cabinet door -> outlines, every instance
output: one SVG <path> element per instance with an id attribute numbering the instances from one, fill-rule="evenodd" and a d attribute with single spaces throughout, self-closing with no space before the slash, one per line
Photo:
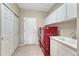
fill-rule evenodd
<path id="1" fill-rule="evenodd" d="M 72 56 L 70 53 L 62 48 L 61 47 L 61 52 L 60 56 Z"/>
<path id="2" fill-rule="evenodd" d="M 46 25 L 56 23 L 56 11 L 55 11 L 49 15 L 45 20 L 45 23 Z"/>
<path id="3" fill-rule="evenodd" d="M 68 48 L 64 48 L 61 43 L 58 42 L 52 39 L 51 39 L 50 43 L 51 41 L 50 46 L 50 52 L 51 56 L 72 56 L 72 54 L 66 50 Z"/>
<path id="4" fill-rule="evenodd" d="M 56 11 L 54 11 L 54 12 L 50 14 L 49 23 L 50 24 L 56 23 Z"/>
<path id="5" fill-rule="evenodd" d="M 64 4 L 58 8 L 57 11 L 57 17 L 56 15 L 57 19 L 57 22 L 61 22 L 65 20 L 66 18 L 66 4 Z"/>
<path id="6" fill-rule="evenodd" d="M 49 15 L 46 20 L 46 25 L 50 24 L 51 18 L 50 20 L 50 15 Z"/>
<path id="7" fill-rule="evenodd" d="M 52 39 L 49 41 L 51 42 L 50 45 L 50 52 L 51 56 L 57 56 L 57 47 L 56 42 Z"/>
<path id="8" fill-rule="evenodd" d="M 56 46 L 57 44 L 57 55 L 60 56 L 71 56 L 71 54 L 66 50 L 64 49 L 67 49 L 63 47 L 62 44 L 57 42 Z"/>
<path id="9" fill-rule="evenodd" d="M 75 3 L 67 3 L 67 19 L 68 19 L 72 18 L 77 17 L 77 4 Z"/>
<path id="10" fill-rule="evenodd" d="M 61 53 L 61 49 L 58 43 L 56 42 L 57 49 L 56 53 L 57 51 L 57 56 L 62 56 Z"/>

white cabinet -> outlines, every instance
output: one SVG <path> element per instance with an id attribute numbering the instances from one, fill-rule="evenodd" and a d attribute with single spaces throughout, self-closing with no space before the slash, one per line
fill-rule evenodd
<path id="1" fill-rule="evenodd" d="M 66 4 L 64 4 L 61 6 L 56 10 L 49 15 L 45 20 L 45 25 L 52 24 L 59 22 L 61 22 L 65 20 L 66 18 Z"/>
<path id="2" fill-rule="evenodd" d="M 57 11 L 57 17 L 56 15 L 57 19 L 56 21 L 58 22 L 61 22 L 65 20 L 66 18 L 66 4 L 63 4 L 63 5 L 59 7 L 56 11 Z"/>
<path id="3" fill-rule="evenodd" d="M 67 3 L 67 19 L 68 19 L 72 18 L 77 17 L 77 3 Z"/>
<path id="4" fill-rule="evenodd" d="M 59 56 L 71 56 L 73 55 L 69 53 L 69 52 L 62 48 L 60 48 L 60 50 L 58 51 L 60 51 L 58 55 Z"/>
<path id="5" fill-rule="evenodd" d="M 76 51 L 73 49 L 59 42 L 54 39 L 50 39 L 50 52 L 51 56 L 75 56 L 77 51 Z"/>
<path id="6" fill-rule="evenodd" d="M 56 56 L 57 54 L 57 46 L 55 41 L 51 41 L 50 46 L 51 46 L 50 49 L 50 53 L 51 55 Z M 54 44 L 51 44 L 52 43 Z"/>
<path id="7" fill-rule="evenodd" d="M 71 56 L 73 55 L 66 50 L 68 48 L 61 45 L 63 44 L 59 44 L 61 43 L 54 41 L 56 42 L 57 50 L 57 56 Z"/>
<path id="8" fill-rule="evenodd" d="M 56 11 L 55 11 L 51 14 L 50 15 L 50 19 L 49 17 L 50 24 L 55 23 L 56 23 Z"/>
<path id="9" fill-rule="evenodd" d="M 46 17 L 44 21 L 44 24 L 47 25 L 49 24 L 49 20 L 48 19 L 50 18 Z"/>
<path id="10" fill-rule="evenodd" d="M 45 20 L 45 25 L 47 25 L 61 22 L 67 21 L 76 17 L 77 17 L 77 3 L 66 3 L 62 5 L 49 15 Z"/>
<path id="11" fill-rule="evenodd" d="M 49 15 L 45 20 L 45 25 L 56 23 L 56 11 L 55 11 Z"/>

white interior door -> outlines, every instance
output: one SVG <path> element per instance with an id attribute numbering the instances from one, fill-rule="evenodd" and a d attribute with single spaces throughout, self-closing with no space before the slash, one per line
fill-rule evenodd
<path id="1" fill-rule="evenodd" d="M 12 22 L 13 18 L 13 14 L 14 15 L 5 5 L 1 5 L 1 13 L 2 11 L 1 16 L 1 55 L 4 56 L 8 56 L 12 54 L 12 46 L 13 48 L 12 43 L 13 39 L 12 34 L 12 24 L 13 20 Z"/>
<path id="2" fill-rule="evenodd" d="M 3 5 L 1 5 L 1 12 L 2 10 L 1 17 L 2 15 L 1 20 L 1 55 L 4 56 L 10 55 L 9 54 L 10 52 L 9 48 L 10 50 L 8 42 L 9 44 L 10 40 L 8 39 L 9 35 L 8 34 L 9 32 L 8 28 L 9 30 L 9 25 L 8 27 L 9 23 L 9 15 L 8 17 L 9 12 L 8 8 L 7 8 Z"/>
<path id="3" fill-rule="evenodd" d="M 36 24 L 36 18 L 34 17 L 25 17 L 24 20 L 24 44 L 35 44 L 37 41 L 36 36 L 37 38 L 36 33 L 37 35 Z"/>

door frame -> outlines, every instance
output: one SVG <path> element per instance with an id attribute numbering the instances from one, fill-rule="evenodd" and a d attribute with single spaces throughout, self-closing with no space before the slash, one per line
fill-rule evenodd
<path id="1" fill-rule="evenodd" d="M 36 32 L 35 30 L 36 34 L 36 37 L 35 37 L 37 41 L 37 42 L 33 43 L 34 44 L 38 44 L 38 34 L 37 22 L 37 18 L 32 16 L 25 16 L 24 19 L 24 21 L 26 17 L 31 17 L 36 18 Z M 29 44 L 24 42 L 23 42 L 25 44 Z M 25 37 L 24 40 L 25 42 Z M 23 25 L 24 27 L 24 24 Z M 24 30 L 25 32 L 25 29 Z"/>

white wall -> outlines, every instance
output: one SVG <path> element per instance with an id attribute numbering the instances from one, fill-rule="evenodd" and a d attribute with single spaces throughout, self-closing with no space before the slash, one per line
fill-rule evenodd
<path id="1" fill-rule="evenodd" d="M 44 19 L 46 15 L 46 13 L 44 12 L 35 11 L 27 10 L 20 9 L 20 18 L 19 16 L 20 20 L 20 44 L 23 44 L 24 38 L 24 17 L 27 16 L 33 16 L 37 18 L 37 29 L 45 24 L 43 23 L 44 21 Z M 38 37 L 37 38 L 38 40 Z"/>
<path id="2" fill-rule="evenodd" d="M 1 51 L 1 2 L 0 4 L 0 53 Z M 1 56 L 1 52 L 0 54 Z"/>
<path id="3" fill-rule="evenodd" d="M 73 32 L 75 32 L 76 35 L 77 29 L 77 24 L 75 19 L 74 21 L 70 21 L 62 23 L 58 25 L 61 37 L 62 36 L 71 36 L 69 35 Z"/>
<path id="4" fill-rule="evenodd" d="M 78 51 L 77 49 L 78 53 L 77 51 L 79 57 L 79 4 L 78 2 L 77 9 L 77 17 L 78 15 L 77 20 L 77 45 Z"/>
<path id="5" fill-rule="evenodd" d="M 77 49 L 78 53 L 77 51 L 79 57 L 79 16 L 78 14 L 77 23 L 77 45 L 78 51 Z"/>

